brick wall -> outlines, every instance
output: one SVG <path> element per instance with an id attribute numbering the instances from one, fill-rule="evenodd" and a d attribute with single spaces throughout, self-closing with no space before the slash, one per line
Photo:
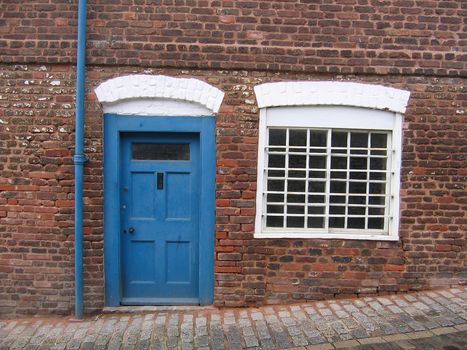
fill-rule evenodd
<path id="1" fill-rule="evenodd" d="M 91 65 L 134 65 L 154 67 L 246 69 L 340 73 L 453 75 L 465 74 L 466 54 L 462 50 L 467 44 L 463 23 L 466 13 L 465 2 L 454 0 L 304 0 L 260 1 L 206 0 L 92 1 L 88 2 L 88 60 Z M 68 63 L 74 60 L 77 2 L 48 0 L 19 2 L 4 0 L 0 5 L 0 61 L 15 63 Z"/>
<path id="2" fill-rule="evenodd" d="M 91 161 L 85 165 L 84 214 L 85 248 L 85 306 L 88 313 L 103 307 L 102 146 L 102 112 L 91 90 L 102 81 L 125 74 L 140 73 L 197 77 L 225 91 L 226 95 L 217 120 L 217 191 L 215 304 L 232 306 L 296 301 L 341 296 L 407 291 L 467 282 L 465 183 L 466 171 L 465 117 L 466 105 L 465 78 L 467 55 L 460 49 L 467 45 L 467 38 L 462 28 L 467 9 L 462 1 L 408 0 L 289 0 L 277 1 L 175 0 L 133 1 L 88 1 L 86 149 Z M 255 208 L 258 111 L 252 87 L 263 82 L 318 79 L 364 82 L 408 89 L 412 93 L 404 124 L 404 137 L 400 242 L 393 243 L 372 241 L 252 239 Z M 74 71 L 77 3 L 51 0 L 19 2 L 5 0 L 0 3 L 0 316 L 37 313 L 70 313 L 73 306 L 73 187 Z"/>
<path id="3" fill-rule="evenodd" d="M 407 291 L 466 283 L 466 243 L 465 171 L 465 80 L 455 77 L 431 77 L 416 75 L 353 75 L 313 74 L 250 70 L 187 70 L 116 66 L 91 66 L 87 72 L 86 137 L 85 150 L 91 161 L 85 165 L 84 214 L 85 248 L 85 306 L 88 313 L 103 307 L 102 146 L 102 112 L 92 91 L 100 82 L 117 76 L 134 73 L 161 74 L 199 78 L 227 92 L 217 119 L 217 196 L 215 286 L 215 304 L 221 306 L 254 305 L 354 295 Z M 363 82 L 407 89 L 412 93 L 404 124 L 404 135 L 400 242 L 391 242 L 338 240 L 252 239 L 255 208 L 258 113 L 253 88 L 256 84 L 284 80 L 341 80 Z M 70 313 L 73 307 L 73 180 L 74 68 L 66 64 L 0 64 L 0 315 L 36 313 Z"/>

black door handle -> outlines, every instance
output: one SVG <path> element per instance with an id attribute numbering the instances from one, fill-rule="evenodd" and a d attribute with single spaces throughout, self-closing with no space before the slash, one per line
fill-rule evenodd
<path id="1" fill-rule="evenodd" d="M 129 233 L 132 234 L 136 231 L 135 230 L 133 227 L 130 227 L 128 230 Z"/>

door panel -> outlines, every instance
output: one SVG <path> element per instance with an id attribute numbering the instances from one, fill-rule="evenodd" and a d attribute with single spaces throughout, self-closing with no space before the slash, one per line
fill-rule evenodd
<path id="1" fill-rule="evenodd" d="M 165 182 L 166 190 L 166 219 L 174 220 L 178 220 L 182 219 L 189 220 L 191 211 L 191 188 L 185 188 L 189 183 L 190 173 L 181 173 L 167 172 Z M 180 191 L 181 187 L 186 189 L 184 191 Z"/>
<path id="2" fill-rule="evenodd" d="M 191 251 L 190 242 L 176 241 L 172 242 L 168 241 L 166 243 L 166 272 L 165 279 L 167 283 L 190 283 L 192 271 L 191 266 Z"/>
<path id="3" fill-rule="evenodd" d="M 134 240 L 130 242 L 128 249 L 128 257 L 139 256 L 141 264 L 144 264 L 145 268 L 139 268 L 135 265 L 133 268 L 128 269 L 128 274 L 127 278 L 131 283 L 140 284 L 154 283 L 156 275 L 155 266 L 156 259 L 155 258 L 155 241 Z"/>
<path id="4" fill-rule="evenodd" d="M 121 177 L 122 187 L 121 198 L 122 300 L 122 304 L 162 304 L 197 303 L 198 295 L 199 258 L 198 254 L 199 238 L 199 189 L 200 185 L 199 164 L 199 138 L 197 134 L 181 133 L 155 133 L 135 134 L 122 134 L 122 156 Z"/>
<path id="5" fill-rule="evenodd" d="M 155 193 L 156 189 L 154 185 L 154 179 L 155 177 L 153 172 L 131 172 L 131 193 L 130 205 L 131 211 L 131 219 L 141 218 L 139 219 L 148 218 L 155 219 Z"/>

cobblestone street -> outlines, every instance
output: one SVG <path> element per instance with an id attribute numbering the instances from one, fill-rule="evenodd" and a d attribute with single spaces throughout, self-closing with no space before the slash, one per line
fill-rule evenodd
<path id="1" fill-rule="evenodd" d="M 112 309 L 101 315 L 90 317 L 83 321 L 75 321 L 70 318 L 33 318 L 0 321 L 0 349 L 216 349 L 295 349 L 299 350 L 354 349 L 362 350 L 403 349 L 433 349 L 454 350 L 467 349 L 467 287 L 393 296 L 346 299 L 305 303 L 295 305 L 240 309 L 193 308 L 146 308 L 137 312 L 131 308 L 124 313 Z"/>

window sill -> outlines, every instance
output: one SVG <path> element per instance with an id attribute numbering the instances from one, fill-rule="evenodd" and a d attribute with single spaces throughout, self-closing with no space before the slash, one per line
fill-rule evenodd
<path id="1" fill-rule="evenodd" d="M 254 238 L 263 239 L 268 238 L 279 239 L 277 238 L 290 239 L 334 239 L 357 240 L 367 240 L 390 241 L 398 241 L 399 237 L 394 235 L 372 234 L 364 234 L 342 233 L 338 233 L 312 232 L 314 233 L 306 232 L 254 232 Z"/>

